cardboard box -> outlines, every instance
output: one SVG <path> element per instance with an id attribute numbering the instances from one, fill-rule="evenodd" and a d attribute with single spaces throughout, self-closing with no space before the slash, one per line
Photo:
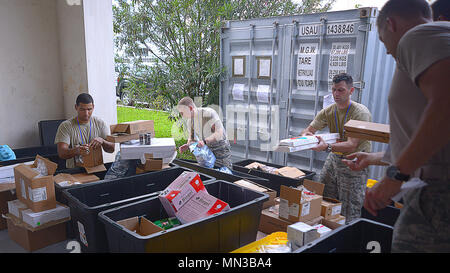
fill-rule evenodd
<path id="1" fill-rule="evenodd" d="M 279 218 L 278 211 L 278 205 L 276 205 L 266 209 L 263 209 L 261 213 L 259 226 L 258 230 L 266 234 L 270 234 L 274 232 L 286 232 L 287 230 L 287 226 L 291 225 L 293 223 L 289 221 Z"/>
<path id="2" fill-rule="evenodd" d="M 154 121 L 152 120 L 138 120 L 136 121 L 125 122 L 121 123 L 112 125 L 110 127 L 111 134 L 118 133 L 122 133 L 130 135 L 135 134 L 137 134 L 137 139 L 139 139 L 139 134 L 142 133 L 152 133 L 153 137 L 155 135 L 154 128 Z"/>
<path id="3" fill-rule="evenodd" d="M 55 176 L 54 177 L 54 182 L 60 186 L 63 187 L 67 187 L 78 184 L 82 184 L 75 179 L 71 174 L 63 173 L 62 173 Z"/>
<path id="4" fill-rule="evenodd" d="M 299 248 L 320 237 L 319 236 L 317 229 L 305 223 L 301 222 L 296 223 L 288 226 L 287 229 L 287 237 L 289 241 L 291 244 L 291 249 L 294 251 Z"/>
<path id="5" fill-rule="evenodd" d="M 86 172 L 89 174 L 104 171 L 106 171 L 106 168 L 103 163 L 103 154 L 102 147 L 97 147 L 99 148 L 91 149 L 89 150 L 89 154 L 81 156 L 82 162 L 77 162 L 77 164 L 75 165 L 85 168 Z"/>
<path id="6" fill-rule="evenodd" d="M 19 219 L 22 219 L 22 211 L 27 210 L 28 210 L 28 206 L 19 200 L 17 198 L 16 200 L 8 201 L 8 213 L 12 214 L 13 215 Z"/>
<path id="7" fill-rule="evenodd" d="M 160 227 L 154 224 L 150 221 L 144 217 L 139 217 L 135 216 L 137 217 L 132 217 L 127 219 L 121 220 L 117 222 L 120 226 L 121 225 L 127 229 L 138 234 L 139 235 L 143 236 L 147 236 L 164 230 Z"/>
<path id="8" fill-rule="evenodd" d="M 152 153 L 144 153 L 141 159 L 142 169 L 144 169 L 146 171 L 150 171 L 161 170 L 163 166 L 163 159 L 161 158 L 154 158 Z"/>
<path id="9" fill-rule="evenodd" d="M 72 175 L 76 180 L 82 184 L 88 183 L 91 182 L 99 181 L 100 179 L 100 178 L 93 174 L 81 173 L 77 173 L 79 174 L 72 174 Z"/>
<path id="10" fill-rule="evenodd" d="M 323 224 L 317 224 L 311 227 L 315 228 L 318 234 L 320 238 L 321 237 L 326 234 L 332 231 L 332 229 L 328 227 Z"/>
<path id="11" fill-rule="evenodd" d="M 205 218 L 216 213 L 227 211 L 230 209 L 229 204 L 215 197 L 210 195 L 205 191 L 199 191 L 191 198 L 176 212 L 176 216 L 182 224 L 184 224 L 200 220 Z"/>
<path id="12" fill-rule="evenodd" d="M 338 227 L 345 224 L 346 218 L 344 216 L 340 215 L 339 214 L 336 218 L 330 219 L 323 219 L 322 222 L 325 225 L 333 229 L 337 228 Z"/>
<path id="13" fill-rule="evenodd" d="M 142 165 L 138 165 L 136 168 L 136 174 L 140 174 L 148 172 L 151 172 L 146 170 L 145 170 L 143 166 Z M 172 167 L 168 164 L 163 164 L 161 169 L 163 170 L 164 169 L 170 168 Z"/>
<path id="14" fill-rule="evenodd" d="M 297 146 L 290 146 L 280 145 L 276 146 L 273 148 L 275 152 L 285 152 L 287 153 L 292 152 L 296 152 L 301 151 L 308 150 L 317 146 L 318 141 L 317 143 L 308 144 Z M 337 139 L 332 139 L 334 140 L 329 140 L 325 141 L 326 143 L 333 144 L 337 142 Z"/>
<path id="15" fill-rule="evenodd" d="M 38 155 L 35 161 L 32 165 L 26 165 L 22 164 L 14 168 L 16 192 L 17 192 L 17 198 L 24 203 L 34 212 L 38 212 L 51 209 L 56 208 L 56 203 L 53 174 L 54 174 L 58 165 Z M 49 175 L 43 176 L 32 168 L 36 168 L 39 160 L 45 164 Z"/>
<path id="16" fill-rule="evenodd" d="M 182 208 L 197 192 L 202 191 L 207 192 L 197 172 L 192 172 L 184 171 L 181 175 L 176 178 L 166 189 L 159 194 L 159 198 L 169 217 L 174 217 L 176 212 Z"/>
<path id="17" fill-rule="evenodd" d="M 345 135 L 348 137 L 353 137 L 368 140 L 386 143 L 389 143 L 390 133 L 390 125 L 356 120 L 350 120 L 344 125 Z"/>
<path id="18" fill-rule="evenodd" d="M 69 220 L 62 220 L 55 222 L 49 223 L 43 226 L 37 228 L 33 228 L 11 214 L 7 214 L 7 224 L 9 237 L 14 241 L 25 249 L 31 252 L 62 241 L 66 240 L 66 224 L 65 222 Z"/>
<path id="19" fill-rule="evenodd" d="M 253 182 L 245 180 L 240 180 L 233 182 L 243 187 L 245 187 L 258 192 L 265 193 L 269 195 L 269 200 L 263 203 L 263 209 L 265 209 L 275 205 L 275 201 L 274 199 L 276 198 L 277 192 L 271 189 Z"/>
<path id="20" fill-rule="evenodd" d="M 340 137 L 338 133 L 330 133 L 326 134 L 318 134 L 314 136 L 300 136 L 281 140 L 279 144 L 281 146 L 288 146 L 292 147 L 311 144 L 316 144 L 319 142 L 316 136 L 320 136 L 325 142 L 338 140 L 337 139 Z"/>
<path id="21" fill-rule="evenodd" d="M 0 184 L 0 231 L 7 228 L 7 224 L 6 219 L 4 219 L 1 215 L 9 213 L 8 212 L 8 201 L 9 201 L 17 199 L 15 191 L 15 186 L 14 182 L 12 183 L 4 183 Z"/>
<path id="22" fill-rule="evenodd" d="M 121 159 L 126 160 L 132 159 L 136 159 L 140 160 L 145 153 L 152 154 L 154 158 L 163 158 L 163 164 L 167 164 L 172 162 L 175 158 L 177 154 L 177 150 L 174 138 L 153 138 L 151 145 L 140 145 L 139 141 L 133 140 L 128 143 L 124 143 L 120 144 Z"/>
<path id="23" fill-rule="evenodd" d="M 281 184 L 280 193 L 279 217 L 286 220 L 293 222 L 302 222 L 313 219 L 319 216 L 321 212 L 321 208 L 322 196 L 309 191 L 302 189 L 291 188 Z M 313 183 L 322 184 L 316 182 L 310 181 L 309 184 Z M 319 193 L 322 194 L 323 192 Z"/>
<path id="24" fill-rule="evenodd" d="M 287 166 L 288 167 L 279 168 L 279 169 L 275 171 L 275 174 L 290 178 L 297 179 L 301 177 L 305 176 L 305 173 L 295 167 L 291 167 Z"/>
<path id="25" fill-rule="evenodd" d="M 70 219 L 70 208 L 64 204 L 58 203 L 57 204 L 56 208 L 36 213 L 29 209 L 23 210 L 22 213 L 22 220 L 29 225 L 34 228 L 41 226 L 50 222 L 65 219 Z"/>
<path id="26" fill-rule="evenodd" d="M 338 200 L 331 198 L 323 197 L 323 199 L 321 205 L 321 216 L 328 220 L 328 219 L 332 219 L 337 217 L 340 215 L 342 207 L 342 203 Z"/>

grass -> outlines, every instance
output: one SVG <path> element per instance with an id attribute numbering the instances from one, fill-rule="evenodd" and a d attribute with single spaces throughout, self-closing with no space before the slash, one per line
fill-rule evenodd
<path id="1" fill-rule="evenodd" d="M 165 112 L 146 109 L 140 109 L 129 107 L 117 106 L 117 115 L 118 123 L 139 120 L 153 120 L 154 122 L 155 138 L 175 138 L 175 141 L 177 148 L 186 143 L 186 138 L 182 137 L 182 133 L 180 129 L 175 128 L 174 125 L 176 122 L 169 119 L 169 113 Z M 188 151 L 182 154 L 178 153 L 177 158 L 195 160 L 194 155 Z"/>

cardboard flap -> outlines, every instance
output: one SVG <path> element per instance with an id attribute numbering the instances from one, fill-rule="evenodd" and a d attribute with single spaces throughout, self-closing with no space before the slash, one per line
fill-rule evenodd
<path id="1" fill-rule="evenodd" d="M 39 155 L 36 155 L 36 158 L 33 164 L 34 167 L 38 167 L 37 166 L 38 159 L 42 160 L 46 166 L 47 167 L 48 175 L 53 175 L 55 173 L 58 166 L 57 164 Z"/>
<path id="2" fill-rule="evenodd" d="M 107 170 L 105 166 L 105 165 L 101 164 L 103 165 L 99 165 L 94 167 L 84 167 L 87 173 L 90 174 L 98 172 L 105 171 Z"/>
<path id="3" fill-rule="evenodd" d="M 31 180 L 32 179 L 36 176 L 37 176 L 40 174 L 36 171 L 32 170 L 32 167 L 28 165 L 22 164 L 20 164 L 14 168 L 14 171 L 15 177 L 19 177 L 20 175 L 26 178 Z"/>
<path id="4" fill-rule="evenodd" d="M 99 148 L 91 149 L 90 148 L 89 154 L 85 155 L 82 156 L 83 164 L 82 162 L 82 167 L 87 168 L 92 168 L 101 165 L 103 165 L 103 156 L 102 147 L 97 147 Z"/>
<path id="5" fill-rule="evenodd" d="M 259 192 L 267 192 L 268 190 L 268 189 L 264 187 L 250 181 L 245 180 L 241 179 L 242 180 L 235 181 L 234 184 L 237 184 L 243 187 L 245 187 L 253 190 Z"/>
<path id="6" fill-rule="evenodd" d="M 122 220 L 116 222 L 121 225 L 127 229 L 138 234 L 142 236 L 146 236 L 160 231 L 163 231 L 163 229 L 153 223 L 144 217 L 140 217 L 137 216 L 129 218 Z"/>
<path id="7" fill-rule="evenodd" d="M 118 124 L 112 125 L 110 126 L 111 132 L 111 134 L 116 133 L 138 134 L 139 133 L 152 133 L 153 136 L 154 134 L 154 121 L 152 120 L 138 120 L 136 121 L 125 122 Z"/>
<path id="8" fill-rule="evenodd" d="M 280 190 L 280 199 L 284 199 L 289 201 L 290 203 L 292 202 L 300 204 L 301 202 L 301 193 L 302 191 L 298 189 L 288 187 L 284 185 L 281 185 Z"/>
<path id="9" fill-rule="evenodd" d="M 151 234 L 156 233 L 163 230 L 162 228 L 154 224 L 150 221 L 145 218 L 146 217 L 141 217 L 140 229 L 140 233 L 142 236 L 146 236 Z"/>
<path id="10" fill-rule="evenodd" d="M 127 133 L 127 131 L 129 127 L 129 125 L 127 124 L 121 123 L 123 124 L 116 124 L 113 132 L 112 130 L 111 133 Z"/>
<path id="11" fill-rule="evenodd" d="M 54 182 L 56 183 L 60 183 L 65 181 L 76 182 L 80 182 L 77 179 L 70 174 L 64 173 L 62 173 L 55 176 L 54 177 Z"/>
<path id="12" fill-rule="evenodd" d="M 346 124 L 345 122 L 344 129 L 347 131 L 358 132 L 362 133 L 367 134 L 382 136 L 389 136 L 390 132 L 390 126 L 389 124 L 385 124 L 370 122 L 355 120 L 349 120 Z"/>
<path id="13" fill-rule="evenodd" d="M 101 180 L 100 179 L 100 178 L 93 174 L 81 173 L 77 173 L 79 174 L 74 174 L 72 175 L 78 182 L 84 184 L 82 183 L 87 183 L 97 181 Z"/>
<path id="14" fill-rule="evenodd" d="M 296 179 L 297 178 L 299 178 L 306 175 L 306 174 L 297 168 L 293 167 L 286 166 L 288 167 L 279 168 L 279 169 L 275 171 L 275 173 L 283 176 Z"/>
<path id="15" fill-rule="evenodd" d="M 313 181 L 308 179 L 304 179 L 303 184 L 304 187 L 308 190 L 315 193 L 315 194 L 319 195 L 323 195 L 323 193 L 325 185 L 322 183 Z"/>

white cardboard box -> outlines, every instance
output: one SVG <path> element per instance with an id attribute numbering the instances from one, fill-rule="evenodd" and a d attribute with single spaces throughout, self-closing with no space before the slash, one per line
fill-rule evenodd
<path id="1" fill-rule="evenodd" d="M 181 175 L 174 180 L 166 189 L 159 194 L 159 199 L 169 216 L 170 217 L 175 217 L 175 213 L 183 207 L 195 194 L 200 191 L 206 191 L 206 190 L 197 172 L 192 172 L 184 171 Z"/>
<path id="2" fill-rule="evenodd" d="M 329 232 L 333 230 L 327 227 L 322 224 L 316 224 L 318 225 L 314 225 L 313 228 L 317 230 L 317 233 L 319 234 L 319 238 L 320 237 Z"/>
<path id="3" fill-rule="evenodd" d="M 8 212 L 15 216 L 19 219 L 22 219 L 22 211 L 28 209 L 27 205 L 20 201 L 21 200 L 15 199 L 17 200 L 8 201 Z"/>
<path id="4" fill-rule="evenodd" d="M 37 227 L 49 222 L 64 219 L 70 217 L 70 208 L 60 203 L 56 203 L 56 208 L 35 213 L 30 209 L 22 211 L 22 217 L 23 221 L 33 227 Z"/>
<path id="5" fill-rule="evenodd" d="M 209 216 L 222 211 L 227 211 L 230 209 L 229 205 L 225 202 L 210 195 L 205 191 L 198 191 L 177 213 L 176 211 L 176 216 L 181 223 L 184 224 L 203 219 Z"/>
<path id="6" fill-rule="evenodd" d="M 316 136 L 320 136 L 326 142 L 339 139 L 339 137 L 340 137 L 338 133 L 330 133 L 326 134 L 319 134 L 312 136 L 300 136 L 281 140 L 279 144 L 281 146 L 287 146 L 294 147 L 304 145 L 313 144 L 317 144 L 318 142 L 318 138 L 317 140 Z"/>
<path id="7" fill-rule="evenodd" d="M 152 138 L 151 145 L 140 145 L 139 140 L 134 140 L 125 143 L 121 143 L 120 146 L 121 159 L 125 160 L 134 159 L 141 159 L 145 153 L 152 154 L 154 158 L 162 158 L 166 160 L 162 162 L 165 164 L 171 163 L 170 159 L 174 158 L 174 153 L 176 157 L 176 146 L 174 138 Z"/>
<path id="8" fill-rule="evenodd" d="M 309 225 L 305 223 L 301 222 L 296 223 L 288 226 L 287 229 L 287 237 L 290 243 L 291 243 L 291 247 L 293 251 L 314 240 L 320 237 L 316 229 Z"/>

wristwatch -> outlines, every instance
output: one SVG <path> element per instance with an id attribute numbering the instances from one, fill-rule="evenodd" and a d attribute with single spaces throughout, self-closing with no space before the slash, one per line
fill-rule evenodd
<path id="1" fill-rule="evenodd" d="M 332 149 L 331 144 L 327 143 L 327 146 L 326 151 L 328 152 L 332 152 Z"/>
<path id="2" fill-rule="evenodd" d="M 405 174 L 401 173 L 397 166 L 393 166 L 395 165 L 390 165 L 386 170 L 386 175 L 388 178 L 400 181 L 408 181 L 410 177 L 410 175 Z"/>

